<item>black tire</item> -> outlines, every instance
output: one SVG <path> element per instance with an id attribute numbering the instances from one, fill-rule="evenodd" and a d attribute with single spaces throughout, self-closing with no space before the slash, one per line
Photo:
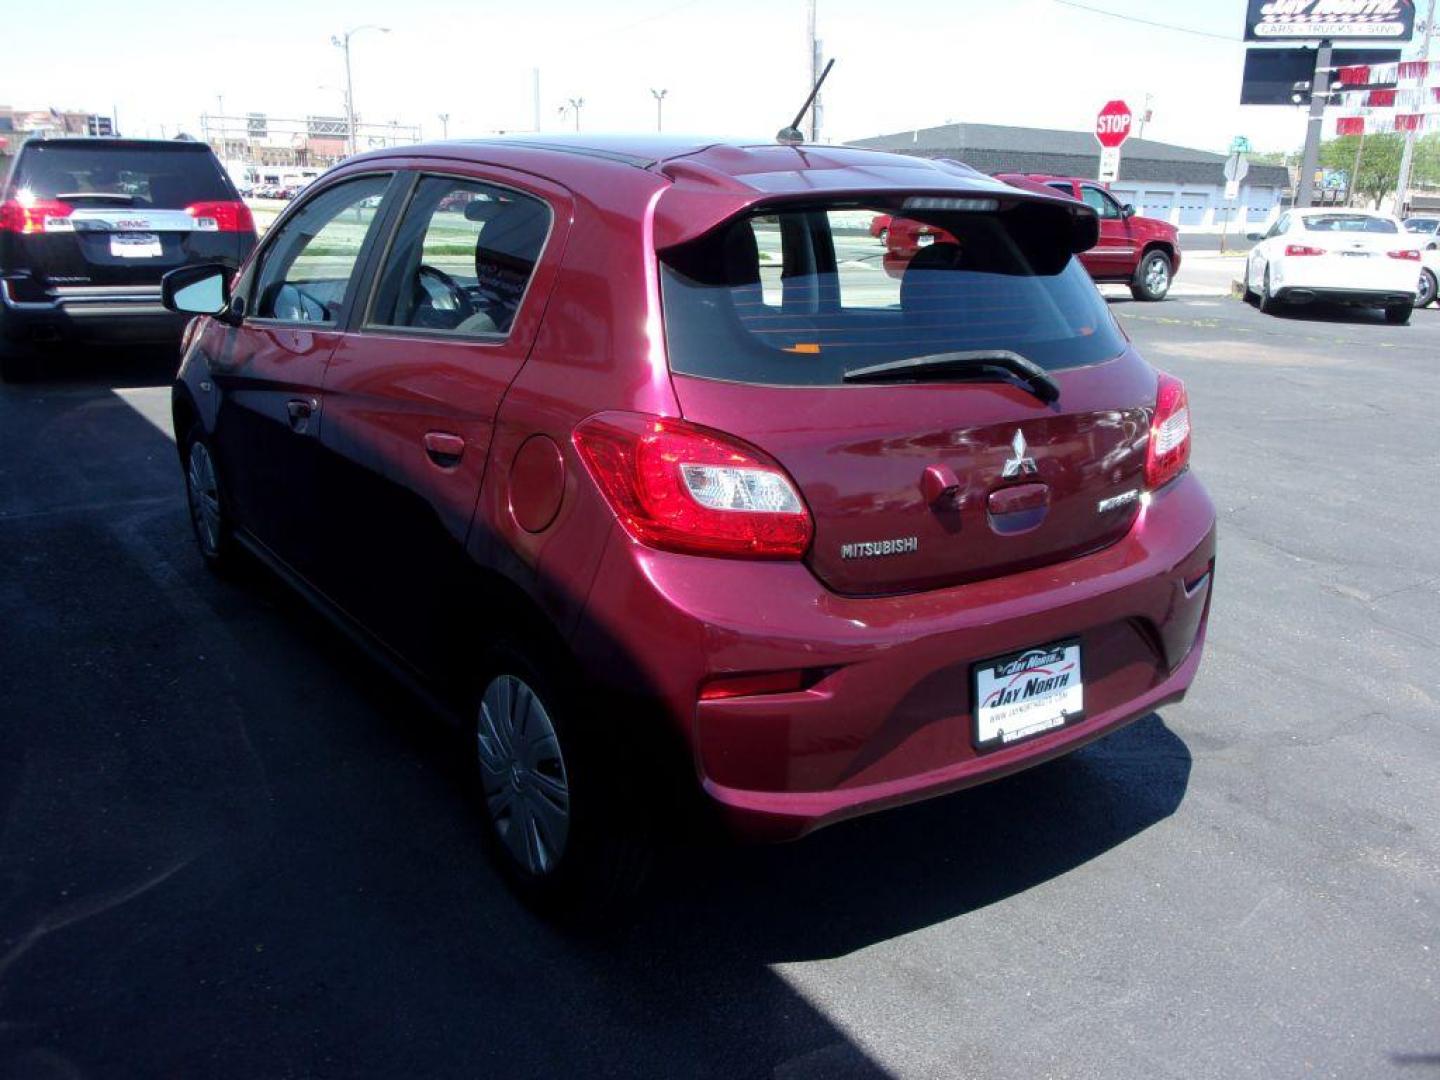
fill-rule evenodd
<path id="1" fill-rule="evenodd" d="M 234 537 L 228 501 L 222 480 L 223 472 L 201 426 L 197 423 L 191 427 L 186 436 L 182 461 L 187 497 L 187 510 L 198 549 L 208 569 L 221 576 L 231 576 L 240 566 L 241 553 Z M 199 455 L 203 455 L 209 464 L 208 474 L 214 485 L 210 492 L 195 489 L 198 480 L 203 486 L 204 472 Z M 211 508 L 213 499 L 213 521 L 208 518 L 207 510 Z"/>
<path id="2" fill-rule="evenodd" d="M 1415 307 L 1423 309 L 1435 303 L 1438 290 L 1435 272 L 1425 267 L 1422 271 Z"/>
<path id="3" fill-rule="evenodd" d="M 1414 305 L 1409 303 L 1405 303 L 1385 308 L 1385 318 L 1387 323 L 1394 325 L 1405 325 L 1409 323 Z"/>
<path id="4" fill-rule="evenodd" d="M 1275 315 L 1281 306 L 1279 301 L 1272 295 L 1270 270 L 1267 263 L 1257 304 L 1259 311 L 1266 314 Z"/>
<path id="5" fill-rule="evenodd" d="M 474 754 L 478 800 L 488 848 L 498 868 L 522 900 L 543 914 L 569 924 L 591 926 L 613 922 L 624 915 L 640 893 L 653 859 L 656 837 L 646 788 L 640 781 L 621 721 L 580 689 L 582 681 L 558 645 L 543 647 L 524 639 L 493 645 L 481 666 L 470 724 L 470 752 Z M 530 693 L 543 712 L 503 719 L 503 707 L 486 709 L 503 701 L 501 683 L 509 686 L 512 704 L 520 699 L 517 685 Z M 506 761 L 516 761 L 504 744 L 505 722 L 511 737 L 536 748 L 530 761 L 504 768 Z M 557 804 L 557 779 L 565 789 L 566 825 L 562 839 L 557 841 L 553 813 Z M 533 739 L 547 722 L 554 739 Z M 522 841 L 532 827 L 539 842 Z"/>
<path id="6" fill-rule="evenodd" d="M 1145 254 L 1135 272 L 1130 288 L 1134 299 L 1147 302 L 1157 302 L 1165 299 L 1169 292 L 1172 282 L 1172 267 L 1170 259 L 1163 251 L 1153 250 Z"/>

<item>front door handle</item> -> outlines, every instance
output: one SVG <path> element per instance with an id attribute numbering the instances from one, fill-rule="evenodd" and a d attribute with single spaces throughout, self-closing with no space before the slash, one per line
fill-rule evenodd
<path id="1" fill-rule="evenodd" d="M 292 399 L 287 402 L 287 409 L 290 426 L 298 433 L 304 433 L 307 429 L 310 420 L 319 407 L 319 402 L 315 399 Z"/>
<path id="2" fill-rule="evenodd" d="M 450 433 L 431 431 L 424 435 L 424 446 L 427 454 L 435 464 L 443 468 L 452 468 L 459 464 L 464 452 L 466 444 L 462 437 Z"/>

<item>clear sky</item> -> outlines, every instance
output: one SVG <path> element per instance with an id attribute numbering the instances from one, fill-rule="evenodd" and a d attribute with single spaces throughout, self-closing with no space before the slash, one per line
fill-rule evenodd
<path id="1" fill-rule="evenodd" d="M 201 111 L 260 112 L 283 117 L 342 113 L 343 60 L 330 35 L 368 22 L 389 26 L 391 33 L 362 32 L 352 43 L 356 105 L 363 121 L 420 124 L 426 137 L 440 136 L 439 112 L 449 112 L 451 137 L 532 127 L 531 69 L 541 69 L 542 125 L 558 130 L 563 100 L 583 96 L 582 128 L 589 131 L 654 130 L 653 88 L 664 88 L 666 131 L 769 136 L 793 115 L 805 95 L 805 0 L 440 0 L 244 3 L 69 0 L 41 38 L 22 30 L 0 48 L 0 104 L 118 111 L 121 130 L 132 135 L 174 134 L 178 126 L 198 134 Z M 1244 0 L 1083 0 L 1091 6 L 1200 31 L 1184 33 L 1093 14 L 1052 0 L 818 0 L 820 38 L 837 65 L 825 92 L 825 138 L 839 141 L 959 120 L 1088 130 L 1101 103 L 1120 96 L 1138 110 L 1149 92 L 1156 115 L 1147 137 L 1222 151 L 1234 135 L 1247 134 L 1258 149 L 1292 149 L 1303 139 L 1304 120 L 1298 108 L 1239 108 Z"/>

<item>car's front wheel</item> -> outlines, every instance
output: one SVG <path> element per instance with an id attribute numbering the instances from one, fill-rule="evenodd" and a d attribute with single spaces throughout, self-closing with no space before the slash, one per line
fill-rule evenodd
<path id="1" fill-rule="evenodd" d="M 1419 308 L 1426 308 L 1435 302 L 1437 294 L 1437 281 L 1436 274 L 1428 268 L 1422 269 L 1415 306 Z"/>
<path id="2" fill-rule="evenodd" d="M 1163 251 L 1155 250 L 1146 254 L 1137 268 L 1131 287 L 1132 296 L 1137 300 L 1152 302 L 1163 300 L 1168 294 L 1172 281 L 1172 268 L 1170 260 Z"/>
<path id="3" fill-rule="evenodd" d="M 580 679 L 559 677 L 560 660 L 543 650 L 512 644 L 495 647 L 487 661 L 476 704 L 472 736 L 487 834 L 496 860 L 520 896 L 545 912 L 572 921 L 592 922 L 610 919 L 638 893 L 650 865 L 651 832 L 640 809 L 647 800 L 621 749 L 624 721 L 589 702 L 575 688 Z"/>

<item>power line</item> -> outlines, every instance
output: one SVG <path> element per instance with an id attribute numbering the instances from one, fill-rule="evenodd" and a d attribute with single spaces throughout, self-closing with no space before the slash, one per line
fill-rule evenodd
<path id="1" fill-rule="evenodd" d="M 1104 16 L 1166 30 L 1234 43 L 1240 42 L 1240 38 L 1152 20 L 1095 7 L 1072 0 L 1052 0 L 1057 4 Z"/>

